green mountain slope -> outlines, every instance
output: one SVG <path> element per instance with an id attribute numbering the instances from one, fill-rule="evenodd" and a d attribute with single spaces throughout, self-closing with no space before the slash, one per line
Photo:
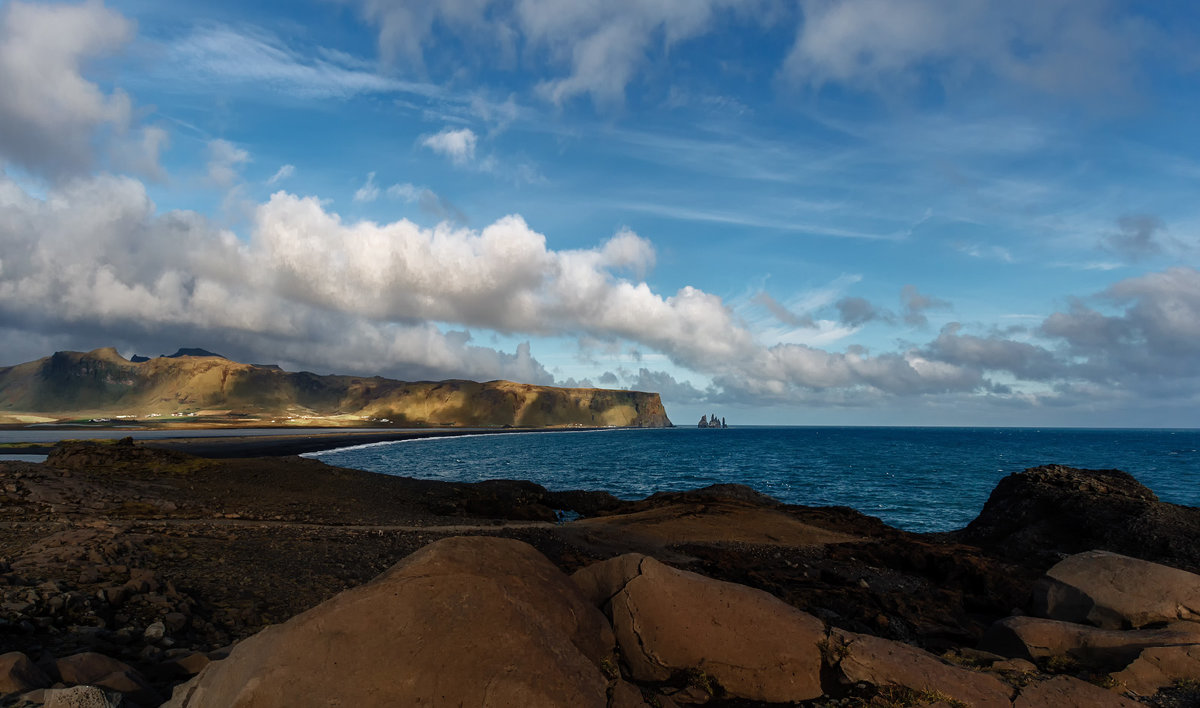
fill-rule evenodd
<path id="1" fill-rule="evenodd" d="M 0 418 L 9 422 L 28 422 L 36 418 L 64 419 L 129 417 L 141 419 L 187 415 L 236 417 L 259 423 L 350 425 L 386 421 L 392 425 L 519 426 L 613 426 L 664 427 L 671 426 L 658 394 L 618 390 L 548 387 L 503 381 L 479 382 L 456 380 L 436 382 L 406 382 L 377 377 L 325 376 L 304 372 L 286 372 L 276 367 L 243 364 L 217 356 L 191 356 L 161 357 L 141 362 L 128 361 L 113 348 L 86 352 L 59 352 L 39 360 L 0 369 Z"/>

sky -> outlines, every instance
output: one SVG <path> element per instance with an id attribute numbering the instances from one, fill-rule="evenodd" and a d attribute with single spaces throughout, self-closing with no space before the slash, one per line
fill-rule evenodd
<path id="1" fill-rule="evenodd" d="M 418 379 L 464 378 L 658 391 L 677 425 L 717 412 L 732 424 L 1200 427 L 1200 3 L 1051 0 L 610 0 L 361 0 L 0 2 L 0 366 L 112 345 L 128 357 L 199 346 L 248 363 L 277 363 L 286 369 Z"/>

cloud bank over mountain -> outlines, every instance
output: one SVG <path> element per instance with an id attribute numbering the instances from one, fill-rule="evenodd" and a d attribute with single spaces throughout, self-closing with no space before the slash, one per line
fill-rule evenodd
<path id="1" fill-rule="evenodd" d="M 136 18 L 120 4 L 9 2 L 0 14 L 0 365 L 57 350 L 116 344 L 129 354 L 197 344 L 238 358 L 330 372 L 654 388 L 671 404 L 866 411 L 959 410 L 987 421 L 1018 422 L 1023 411 L 1066 422 L 1073 413 L 1119 422 L 1122 410 L 1194 411 L 1200 400 L 1200 277 L 1195 258 L 1200 214 L 1164 214 L 1144 193 L 1058 172 L 1019 173 L 1022 164 L 1064 148 L 1061 126 L 1031 109 L 1009 121 L 986 118 L 992 102 L 1024 105 L 1029 94 L 1082 111 L 1099 97 L 1137 96 L 1140 77 L 1164 62 L 1186 67 L 1187 47 L 1166 24 L 1114 4 L 888 1 L 801 2 L 797 8 L 723 0 L 583 4 L 561 0 L 460 0 L 421 7 L 382 0 L 349 0 L 324 6 L 295 42 L 261 16 L 196 20 L 174 29 L 154 14 Z M 327 46 L 321 21 L 371 39 L 374 56 Z M 1197 179 L 1199 163 L 1145 149 L 1136 153 L 1179 180 Z M 1071 205 L 1106 201 L 1108 212 L 1084 212 Z M 853 202 L 869 190 L 879 202 Z"/>

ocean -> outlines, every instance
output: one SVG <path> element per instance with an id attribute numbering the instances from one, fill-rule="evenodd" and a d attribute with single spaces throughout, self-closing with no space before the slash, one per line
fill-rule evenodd
<path id="1" fill-rule="evenodd" d="M 605 490 L 625 499 L 640 499 L 656 491 L 687 490 L 718 483 L 741 483 L 787 503 L 813 506 L 846 505 L 910 532 L 932 532 L 959 529 L 975 518 L 1000 478 L 1030 467 L 1052 463 L 1096 469 L 1122 469 L 1153 490 L 1163 501 L 1200 507 L 1200 430 L 818 427 L 733 427 L 725 430 L 675 429 L 618 429 L 598 431 L 527 433 L 425 439 L 377 444 L 309 454 L 330 464 L 401 476 L 471 482 L 489 479 L 527 479 L 554 490 Z"/>

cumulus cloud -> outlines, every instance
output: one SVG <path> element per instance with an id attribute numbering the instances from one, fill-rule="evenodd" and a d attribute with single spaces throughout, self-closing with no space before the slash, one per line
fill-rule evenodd
<path id="1" fill-rule="evenodd" d="M 680 381 L 670 374 L 663 371 L 655 371 L 642 367 L 635 378 L 629 382 L 628 388 L 638 391 L 657 392 L 665 399 L 677 404 L 685 404 L 698 403 L 707 401 L 707 394 L 696 387 L 689 381 Z"/>
<path id="2" fill-rule="evenodd" d="M 1179 383 L 1176 377 L 1199 380 L 1200 373 L 1195 364 L 1200 358 L 1200 271 L 1189 267 L 1177 267 L 1120 281 L 1088 301 L 1080 299 L 1073 301 L 1068 311 L 1053 314 L 1043 322 L 1041 329 L 1045 335 L 1063 340 L 1071 356 L 1080 361 L 1089 378 L 1099 382 L 1135 381 L 1142 385 L 1155 380 Z M 1117 310 L 1111 314 L 1102 310 L 1104 306 Z"/>
<path id="3" fill-rule="evenodd" d="M 935 309 L 945 309 L 951 307 L 949 302 L 920 293 L 915 286 L 908 284 L 903 287 L 901 292 L 902 312 L 902 317 L 905 323 L 914 326 L 924 326 L 928 324 L 928 319 L 924 314 L 926 310 Z"/>
<path id="4" fill-rule="evenodd" d="M 881 310 L 865 299 L 860 297 L 844 297 L 837 301 L 834 306 L 838 313 L 839 319 L 843 324 L 853 327 L 858 327 L 872 321 L 879 320 L 889 321 L 893 318 L 890 313 L 885 310 Z"/>
<path id="5" fill-rule="evenodd" d="M 190 341 L 243 358 L 327 371 L 379 373 L 412 378 L 458 377 L 546 382 L 555 380 L 524 343 L 508 353 L 472 341 L 472 329 L 527 335 L 568 336 L 664 354 L 675 366 L 702 374 L 713 383 L 704 389 L 648 367 L 622 380 L 637 388 L 658 390 L 678 401 L 802 403 L 843 406 L 874 405 L 893 397 L 990 396 L 1025 405 L 1072 405 L 1088 395 L 1196 396 L 1200 389 L 1200 271 L 1181 267 L 1128 279 L 1047 318 L 1035 332 L 970 333 L 962 324 L 948 325 L 927 345 L 874 354 L 853 346 L 839 353 L 797 343 L 764 344 L 720 297 L 688 286 L 666 296 L 626 274 L 653 267 L 654 249 L 644 238 L 626 229 L 591 249 L 555 250 L 519 216 L 507 216 L 479 230 L 444 223 L 427 229 L 406 220 L 384 223 L 345 221 L 318 199 L 279 192 L 258 206 L 243 237 L 190 212 L 158 213 L 140 181 L 115 175 L 73 180 L 39 198 L 0 174 L 0 329 L 49 342 L 124 343 L 139 352 Z M 912 287 L 904 293 L 908 312 L 919 314 L 937 302 Z"/>
<path id="6" fill-rule="evenodd" d="M 435 134 L 424 136 L 419 143 L 425 147 L 452 160 L 456 164 L 464 164 L 473 160 L 475 156 L 475 151 L 478 137 L 470 128 L 460 128 L 456 129 L 448 127 Z"/>
<path id="7" fill-rule="evenodd" d="M 960 323 L 950 323 L 943 328 L 936 339 L 927 347 L 926 352 L 930 358 L 960 366 L 968 366 L 983 370 L 997 372 L 1008 372 L 1020 379 L 1027 381 L 1050 381 L 1070 375 L 1069 367 L 1050 350 L 1030 343 L 1011 340 L 997 335 L 982 337 L 960 333 L 963 328 Z"/>
<path id="8" fill-rule="evenodd" d="M 134 24 L 98 1 L 75 5 L 45 5 L 13 1 L 0 9 L 0 124 L 0 157 L 39 175 L 63 178 L 87 171 L 95 163 L 96 131 L 101 128 L 111 131 L 113 147 L 118 155 L 136 153 L 126 166 L 159 178 L 158 152 L 165 143 L 165 134 L 159 129 L 135 129 L 132 125 L 133 108 L 129 96 L 119 89 L 107 93 L 82 75 L 89 60 L 110 56 L 121 50 L 134 36 Z"/>
<path id="9" fill-rule="evenodd" d="M 478 351 L 423 323 L 444 322 L 509 332 L 580 334 L 644 342 L 693 362 L 726 358 L 750 336 L 738 330 L 720 299 L 689 287 L 667 298 L 617 273 L 651 267 L 654 249 L 629 230 L 594 249 L 555 251 L 518 216 L 506 217 L 479 231 L 446 225 L 426 230 L 406 220 L 385 224 L 344 222 L 317 199 L 278 192 L 257 209 L 246 240 L 190 212 L 171 212 L 159 217 L 139 181 L 105 175 L 73 182 L 43 200 L 30 195 L 8 178 L 0 179 L 0 306 L 5 324 L 49 332 L 84 326 L 110 331 L 166 332 L 187 330 L 210 341 L 313 342 L 313 354 L 340 346 L 343 354 L 327 358 L 346 362 L 356 347 L 408 356 L 412 366 L 433 366 L 445 355 L 443 370 L 479 363 Z M 421 346 L 400 346 L 414 337 Z"/>
<path id="10" fill-rule="evenodd" d="M 206 346 L 251 361 L 271 361 L 327 371 L 379 372 L 413 378 L 501 378 L 546 383 L 554 379 L 532 356 L 527 342 L 510 354 L 474 344 L 466 331 L 444 331 L 424 321 L 389 321 L 365 315 L 359 308 L 331 309 L 328 301 L 307 302 L 287 296 L 286 267 L 269 273 L 272 262 L 287 255 L 269 252 L 270 239 L 246 242 L 195 213 L 177 211 L 158 216 L 141 183 L 128 178 L 105 176 L 71 182 L 44 200 L 30 196 L 8 178 L 0 178 L 0 328 L 23 332 L 28 341 L 52 341 L 55 347 L 121 343 L 136 351 L 149 351 L 182 342 L 204 341 Z"/>
<path id="11" fill-rule="evenodd" d="M 1132 214 L 1119 217 L 1117 221 L 1118 230 L 1103 239 L 1102 246 L 1132 261 L 1137 261 L 1163 251 L 1159 237 L 1166 227 L 1162 220 L 1155 216 L 1146 214 Z"/>

